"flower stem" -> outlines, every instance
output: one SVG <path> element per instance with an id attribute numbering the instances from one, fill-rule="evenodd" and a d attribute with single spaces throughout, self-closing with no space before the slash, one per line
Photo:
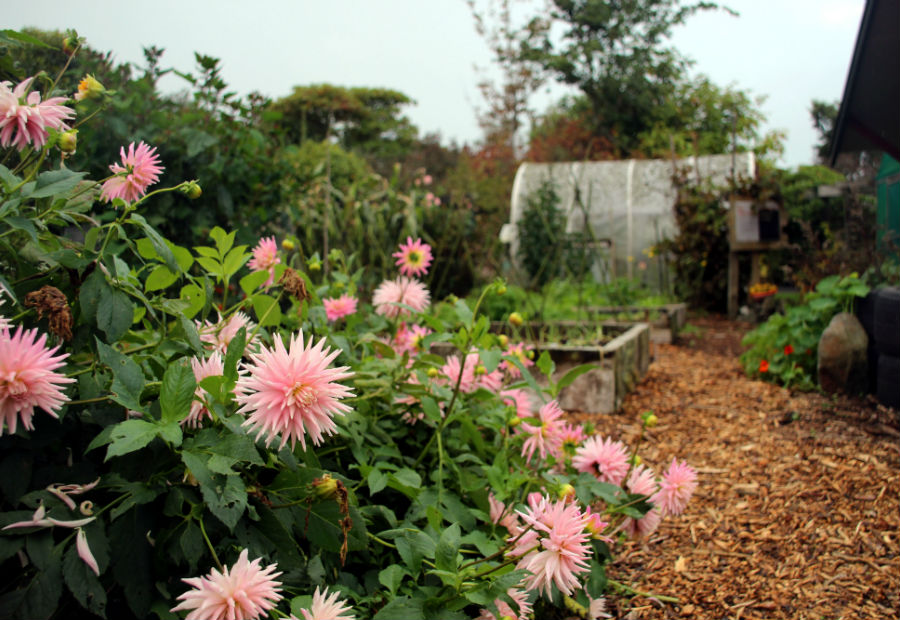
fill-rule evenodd
<path id="1" fill-rule="evenodd" d="M 629 594 L 633 596 L 638 596 L 655 599 L 662 602 L 677 603 L 681 601 L 678 598 L 669 596 L 640 591 L 612 579 L 607 579 L 608 584 L 621 593 Z"/>
<path id="2" fill-rule="evenodd" d="M 197 519 L 201 532 L 202 536 L 208 547 L 210 551 L 214 561 L 220 571 L 224 570 L 222 565 L 208 536 L 205 529 L 204 523 L 202 517 Z"/>

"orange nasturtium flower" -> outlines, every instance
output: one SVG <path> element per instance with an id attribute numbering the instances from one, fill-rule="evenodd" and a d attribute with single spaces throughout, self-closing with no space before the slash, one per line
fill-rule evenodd
<path id="1" fill-rule="evenodd" d="M 764 373 L 768 372 L 769 368 L 769 364 L 767 360 L 761 360 L 760 363 L 759 367 L 759 371 L 760 373 Z"/>
<path id="2" fill-rule="evenodd" d="M 791 355 L 793 352 L 794 354 L 794 350 L 793 345 L 789 344 L 784 347 L 784 354 L 787 355 Z"/>

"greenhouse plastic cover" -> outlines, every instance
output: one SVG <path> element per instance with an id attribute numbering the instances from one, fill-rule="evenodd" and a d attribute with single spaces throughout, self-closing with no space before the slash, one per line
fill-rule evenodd
<path id="1" fill-rule="evenodd" d="M 518 266 L 518 221 L 526 207 L 529 197 L 546 180 L 552 180 L 560 200 L 559 208 L 566 217 L 566 233 L 584 231 L 589 221 L 593 238 L 598 240 L 593 271 L 595 279 L 603 281 L 622 276 L 637 278 L 655 290 L 667 289 L 667 275 L 650 248 L 663 239 L 672 237 L 676 229 L 673 208 L 678 194 L 672 180 L 675 169 L 687 173 L 691 179 L 701 179 L 723 188 L 732 177 L 753 177 L 756 171 L 753 152 L 695 157 L 675 160 L 632 160 L 589 162 L 523 163 L 518 170 L 512 188 L 510 222 L 504 225 L 500 235 L 502 241 L 510 244 L 510 257 Z"/>

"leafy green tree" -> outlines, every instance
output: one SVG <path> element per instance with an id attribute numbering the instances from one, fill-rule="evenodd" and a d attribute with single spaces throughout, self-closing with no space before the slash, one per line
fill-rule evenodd
<path id="1" fill-rule="evenodd" d="M 624 2 L 617 0 L 553 0 L 549 20 L 536 16 L 529 26 L 528 37 L 521 46 L 520 57 L 523 62 L 536 62 L 560 82 L 577 87 L 590 103 L 592 128 L 595 133 L 610 140 L 620 155 L 626 155 L 640 148 L 639 136 L 662 120 L 660 113 L 677 94 L 678 86 L 683 81 L 689 61 L 666 43 L 674 27 L 683 23 L 696 12 L 720 8 L 715 2 L 700 2 L 683 6 L 679 0 L 645 0 Z"/>
<path id="2" fill-rule="evenodd" d="M 292 94 L 273 103 L 270 109 L 280 115 L 275 122 L 275 129 L 287 143 L 301 143 L 307 140 L 321 141 L 334 135 L 344 148 L 366 155 L 373 163 L 388 161 L 388 168 L 410 149 L 417 136 L 417 129 L 402 113 L 402 108 L 415 102 L 400 91 L 380 88 L 348 88 L 325 84 L 294 87 Z M 379 172 L 385 172 L 382 167 L 376 166 Z"/>

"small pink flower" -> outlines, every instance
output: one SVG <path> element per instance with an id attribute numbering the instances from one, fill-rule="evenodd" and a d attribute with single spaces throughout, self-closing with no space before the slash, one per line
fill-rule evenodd
<path id="1" fill-rule="evenodd" d="M 244 425 L 266 436 L 266 446 L 281 433 L 280 449 L 290 440 L 292 450 L 297 440 L 306 449 L 306 433 L 310 435 L 314 445 L 320 445 L 324 435 L 333 435 L 337 429 L 333 417 L 351 410 L 340 399 L 353 396 L 353 391 L 336 382 L 354 375 L 348 367 L 328 368 L 329 364 L 339 355 L 340 350 L 331 351 L 326 347 L 324 338 L 314 345 L 312 337 L 305 345 L 302 331 L 291 338 L 288 350 L 279 334 L 275 336 L 273 350 L 263 346 L 259 352 L 250 354 L 251 363 L 244 365 L 244 370 L 235 387 L 235 399 L 241 406 L 238 412 L 249 416 Z"/>
<path id="2" fill-rule="evenodd" d="M 247 343 L 248 347 L 255 344 L 256 339 L 253 335 L 256 326 L 245 313 L 235 312 L 224 321 L 220 315 L 217 323 L 195 321 L 201 342 L 205 344 L 206 349 L 225 354 L 231 342 L 241 328 L 245 328 Z"/>
<path id="3" fill-rule="evenodd" d="M 275 265 L 280 264 L 281 260 L 278 256 L 278 248 L 274 236 L 266 238 L 262 238 L 257 245 L 252 251 L 253 256 L 248 263 L 248 267 L 254 271 L 269 271 L 269 277 L 263 286 L 268 288 L 274 281 L 274 273 Z"/>
<path id="4" fill-rule="evenodd" d="M 526 368 L 533 366 L 534 362 L 529 357 L 527 352 L 534 348 L 523 343 L 519 343 L 514 345 L 510 345 L 505 354 L 508 357 L 512 357 L 518 359 L 522 364 Z M 515 364 L 508 360 L 504 360 L 502 365 L 512 379 L 516 379 L 521 377 L 521 371 Z"/>
<path id="5" fill-rule="evenodd" d="M 353 296 L 348 294 L 344 294 L 337 298 L 327 298 L 323 299 L 323 303 L 326 313 L 327 320 L 332 321 L 336 321 L 344 317 L 356 313 L 357 309 L 357 299 Z"/>
<path id="6" fill-rule="evenodd" d="M 205 360 L 195 357 L 191 359 L 191 365 L 197 385 L 194 396 L 188 416 L 180 423 L 191 428 L 200 428 L 204 419 L 212 419 L 212 415 L 205 403 L 210 396 L 208 392 L 199 385 L 202 380 L 211 376 L 220 376 L 224 374 L 224 364 L 219 351 L 215 351 Z"/>
<path id="7" fill-rule="evenodd" d="M 661 520 L 662 516 L 652 497 L 657 492 L 657 484 L 653 471 L 642 464 L 632 469 L 625 487 L 631 493 L 647 496 L 652 508 L 640 519 L 626 517 L 621 524 L 618 529 L 624 532 L 632 538 L 647 537 L 657 529 Z"/>
<path id="8" fill-rule="evenodd" d="M 697 487 L 697 475 L 695 470 L 684 461 L 679 464 L 674 457 L 669 467 L 663 474 L 659 489 L 653 497 L 653 502 L 659 506 L 662 515 L 678 515 L 682 513 Z"/>
<path id="9" fill-rule="evenodd" d="M 430 294 L 426 287 L 416 279 L 401 276 L 394 280 L 386 280 L 377 287 L 373 295 L 373 303 L 376 313 L 391 318 L 395 318 L 399 316 L 412 316 L 412 312 L 421 313 L 425 311 L 430 303 Z M 410 308 L 403 307 L 399 303 Z"/>
<path id="10" fill-rule="evenodd" d="M 604 532 L 609 525 L 609 522 L 603 520 L 602 514 L 593 512 L 590 507 L 587 507 L 584 514 L 586 520 L 585 527 L 593 539 L 603 540 L 609 544 L 612 544 L 612 540 L 609 536 L 605 536 Z"/>
<path id="11" fill-rule="evenodd" d="M 432 176 L 429 174 L 427 174 L 422 177 L 422 184 L 425 186 L 431 185 L 431 184 L 433 180 Z"/>
<path id="12" fill-rule="evenodd" d="M 213 569 L 208 576 L 182 579 L 193 588 L 177 597 L 183 602 L 169 611 L 193 610 L 186 616 L 186 620 L 255 620 L 274 607 L 284 596 L 280 593 L 282 584 L 274 579 L 282 573 L 276 571 L 277 566 L 273 563 L 264 569 L 260 566 L 260 559 L 248 562 L 248 552 L 245 548 L 231 569 L 225 568 L 223 572 Z"/>
<path id="13" fill-rule="evenodd" d="M 86 534 L 83 529 L 79 527 L 76 534 L 76 550 L 78 555 L 93 572 L 99 577 L 100 573 L 98 564 L 89 547 Z"/>
<path id="14" fill-rule="evenodd" d="M 465 356 L 464 365 L 458 356 L 451 356 L 440 370 L 447 378 L 448 386 L 454 389 L 459 380 L 460 391 L 464 393 L 470 393 L 481 387 L 495 393 L 499 393 L 502 386 L 502 375 L 498 370 L 488 373 L 476 351 Z M 462 380 L 459 379 L 461 363 L 462 367 Z"/>
<path id="15" fill-rule="evenodd" d="M 542 407 L 538 412 L 539 426 L 535 426 L 523 421 L 520 426 L 522 433 L 529 434 L 522 447 L 522 455 L 525 459 L 530 461 L 536 449 L 541 459 L 545 459 L 548 454 L 558 455 L 561 445 L 561 438 L 560 434 L 564 423 L 561 419 L 564 413 L 555 399 Z"/>
<path id="16" fill-rule="evenodd" d="M 617 485 L 621 485 L 629 468 L 627 447 L 619 441 L 613 441 L 609 438 L 603 439 L 599 436 L 594 436 L 585 441 L 583 445 L 577 449 L 572 464 L 577 471 L 590 473 L 602 481 Z"/>
<path id="17" fill-rule="evenodd" d="M 515 407 L 518 418 L 529 418 L 532 414 L 532 407 L 531 398 L 525 390 L 521 389 L 507 389 L 499 393 L 504 403 L 508 406 Z"/>
<path id="18" fill-rule="evenodd" d="M 314 593 L 312 604 L 309 610 L 305 609 L 300 609 L 305 620 L 354 620 L 351 608 L 343 601 L 339 600 L 340 592 L 334 592 L 329 595 L 327 586 L 322 592 L 317 587 Z"/>
<path id="19" fill-rule="evenodd" d="M 5 424 L 8 434 L 15 433 L 19 418 L 26 430 L 33 430 L 34 407 L 39 407 L 57 419 L 57 412 L 69 399 L 63 392 L 62 385 L 75 382 L 55 370 L 64 365 L 64 360 L 69 354 L 53 355 L 60 347 L 49 348 L 45 346 L 47 335 L 43 333 L 38 339 L 38 329 L 24 330 L 20 325 L 12 335 L 8 329 L 0 329 L 0 436 Z"/>
<path id="20" fill-rule="evenodd" d="M 514 549 L 508 554 L 514 557 L 522 555 L 516 567 L 533 573 L 524 581 L 528 590 L 536 589 L 552 599 L 552 584 L 567 596 L 580 586 L 578 575 L 589 570 L 589 558 L 592 551 L 588 543 L 590 536 L 586 528 L 586 520 L 577 503 L 560 500 L 554 503 L 545 498 L 536 506 L 518 513 L 527 526 L 532 526 L 532 530 L 519 538 Z"/>
<path id="21" fill-rule="evenodd" d="M 423 243 L 419 237 L 414 241 L 409 236 L 405 245 L 401 244 L 398 252 L 392 254 L 397 260 L 395 264 L 399 267 L 402 274 L 409 276 L 420 276 L 426 274 L 433 258 L 430 245 Z"/>
<path id="22" fill-rule="evenodd" d="M 528 592 L 515 588 L 511 588 L 507 591 L 507 595 L 513 600 L 516 605 L 518 612 L 503 599 L 496 599 L 493 604 L 496 606 L 501 619 L 509 618 L 515 620 L 529 620 L 532 610 L 532 606 L 528 601 Z M 481 609 L 480 615 L 475 620 L 497 620 L 497 617 L 487 609 Z"/>
<path id="23" fill-rule="evenodd" d="M 144 196 L 149 186 L 157 182 L 163 170 L 155 147 L 151 147 L 142 141 L 136 148 L 133 142 L 129 145 L 127 155 L 123 146 L 120 150 L 122 165 L 115 163 L 108 166 L 115 176 L 105 181 L 102 187 L 101 196 L 106 202 L 111 202 L 116 198 L 120 198 L 130 203 L 134 202 Z"/>
<path id="24" fill-rule="evenodd" d="M 517 529 L 518 523 L 518 518 L 514 512 L 507 509 L 504 503 L 497 500 L 493 493 L 489 493 L 488 502 L 489 500 L 489 515 L 492 523 L 498 524 L 506 528 L 511 532 Z"/>
<path id="25" fill-rule="evenodd" d="M 564 455 L 571 456 L 575 454 L 577 449 L 587 438 L 585 433 L 583 427 L 567 423 L 562 426 L 560 432 L 561 450 Z"/>
<path id="26" fill-rule="evenodd" d="M 399 357 L 406 353 L 412 356 L 424 351 L 424 338 L 431 334 L 432 330 L 420 325 L 413 325 L 409 328 L 406 323 L 402 322 L 398 327 L 397 332 L 393 340 L 389 343 Z"/>
<path id="27" fill-rule="evenodd" d="M 30 76 L 12 89 L 9 81 L 0 82 L 0 143 L 4 148 L 13 144 L 20 152 L 30 144 L 37 150 L 41 149 L 47 141 L 49 129 L 64 131 L 70 129 L 66 122 L 76 114 L 71 108 L 60 104 L 66 101 L 66 97 L 54 97 L 41 102 L 41 94 L 37 91 L 28 92 L 34 78 Z"/>

